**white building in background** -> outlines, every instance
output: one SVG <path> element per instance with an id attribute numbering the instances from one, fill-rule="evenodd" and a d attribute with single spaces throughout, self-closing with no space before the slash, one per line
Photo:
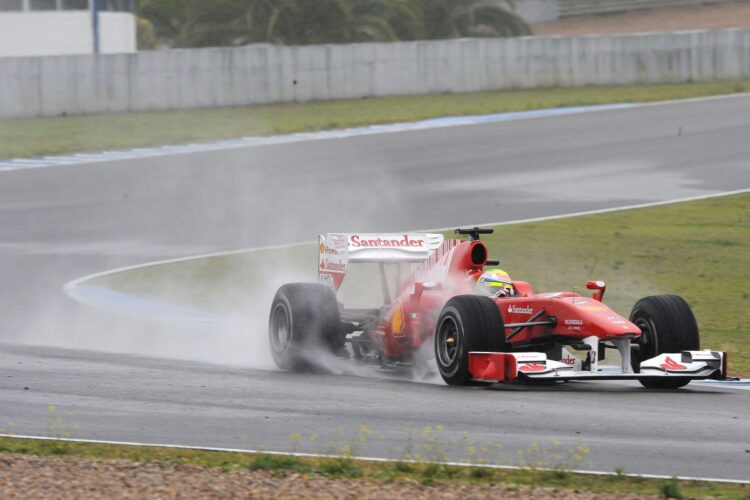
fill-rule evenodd
<path id="1" fill-rule="evenodd" d="M 0 0 L 0 57 L 91 54 L 95 52 L 95 17 L 98 17 L 99 53 L 128 53 L 136 51 L 136 20 L 133 11 L 133 0 L 98 0 L 98 16 L 94 16 L 93 0 Z"/>

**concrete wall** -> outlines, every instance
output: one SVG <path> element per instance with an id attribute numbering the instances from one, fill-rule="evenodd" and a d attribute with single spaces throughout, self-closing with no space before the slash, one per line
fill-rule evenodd
<path id="1" fill-rule="evenodd" d="M 93 36 L 91 12 L 84 10 L 70 11 L 40 11 L 0 12 L 0 57 L 87 54 L 93 53 Z M 135 17 L 132 13 L 122 12 L 100 12 L 100 40 L 102 53 L 132 53 L 136 51 L 136 36 Z"/>
<path id="2" fill-rule="evenodd" d="M 750 30 L 731 30 L 571 38 L 557 37 L 452 40 L 448 41 L 294 47 L 268 46 L 142 52 L 137 54 L 0 59 L 0 117 L 25 117 L 108 112 L 179 109 L 408 94 L 419 94 L 541 87 L 679 82 L 750 78 Z"/>

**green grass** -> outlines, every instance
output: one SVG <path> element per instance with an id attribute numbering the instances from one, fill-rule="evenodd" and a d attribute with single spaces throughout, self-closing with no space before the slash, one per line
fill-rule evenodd
<path id="1" fill-rule="evenodd" d="M 607 477 L 576 474 L 568 471 L 543 471 L 535 469 L 506 470 L 476 467 L 458 467 L 426 462 L 406 464 L 402 462 L 375 462 L 347 458 L 311 458 L 248 453 L 217 452 L 196 450 L 64 442 L 15 438 L 0 438 L 0 453 L 45 456 L 63 455 L 91 460 L 125 460 L 142 463 L 160 463 L 178 467 L 189 464 L 228 472 L 238 470 L 266 470 L 283 477 L 291 472 L 310 475 L 318 474 L 333 477 L 362 478 L 379 481 L 418 481 L 424 484 L 441 484 L 448 491 L 452 486 L 501 484 L 557 488 L 603 494 L 611 493 L 660 494 L 680 495 L 691 498 L 714 497 L 733 499 L 746 499 L 750 493 L 750 486 L 709 482 L 635 478 L 622 474 Z"/>
<path id="2" fill-rule="evenodd" d="M 750 194 L 739 195 L 656 207 L 533 223 L 499 226 L 494 234 L 484 238 L 492 257 L 500 259 L 502 267 L 516 279 L 530 282 L 537 291 L 573 290 L 586 295 L 585 282 L 591 278 L 609 282 L 605 302 L 626 316 L 635 302 L 645 295 L 672 293 L 684 296 L 695 312 L 701 331 L 702 346 L 729 352 L 729 369 L 735 375 L 750 376 L 750 242 Z M 180 304 L 192 305 L 222 312 L 244 311 L 260 318 L 267 315 L 266 307 L 277 286 L 286 281 L 315 280 L 317 254 L 315 244 L 270 252 L 252 252 L 141 269 L 104 277 L 93 284 Z"/>
<path id="3" fill-rule="evenodd" d="M 726 81 L 720 82 L 641 86 L 562 88 L 421 96 L 405 96 L 341 101 L 283 104 L 251 107 L 219 108 L 179 111 L 149 112 L 9 120 L 0 121 L 0 159 L 187 143 L 252 136 L 349 127 L 383 123 L 406 122 L 442 116 L 483 114 L 549 108 L 629 102 L 645 102 L 745 92 L 750 90 L 750 81 Z"/>

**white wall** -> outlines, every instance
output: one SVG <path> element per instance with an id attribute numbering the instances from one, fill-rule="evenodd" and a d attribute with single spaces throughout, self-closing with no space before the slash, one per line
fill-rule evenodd
<path id="1" fill-rule="evenodd" d="M 750 78 L 750 30 L 734 29 L 677 33 L 574 37 L 531 37 L 496 39 L 486 38 L 458 40 L 293 47 L 267 45 L 232 48 L 188 49 L 143 52 L 137 54 L 20 58 L 0 58 L 0 118 L 249 105 L 282 102 L 339 99 L 379 96 L 566 86 L 669 83 Z"/>
<path id="2" fill-rule="evenodd" d="M 90 11 L 33 11 L 29 12 L 0 12 L 0 57 L 38 56 L 88 54 L 93 52 L 92 18 Z M 131 13 L 121 12 L 100 12 L 100 40 L 102 53 L 132 53 L 136 51 L 136 35 L 135 18 Z"/>

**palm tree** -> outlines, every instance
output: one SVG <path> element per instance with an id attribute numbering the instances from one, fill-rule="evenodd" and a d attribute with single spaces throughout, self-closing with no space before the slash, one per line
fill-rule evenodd
<path id="1" fill-rule="evenodd" d="M 214 0 L 192 4 L 185 29 L 175 39 L 175 45 L 185 47 L 221 45 L 241 45 L 260 42 L 293 44 L 349 43 L 367 41 L 391 41 L 398 40 L 419 29 L 421 25 L 420 12 L 412 1 L 406 0 Z"/>
<path id="2" fill-rule="evenodd" d="M 137 0 L 136 5 L 136 11 L 139 17 L 145 19 L 153 26 L 154 34 L 169 45 L 171 45 L 173 40 L 179 37 L 188 21 L 191 9 L 194 4 L 199 3 L 199 0 Z"/>
<path id="3" fill-rule="evenodd" d="M 295 42 L 304 44 L 315 43 L 347 43 L 371 41 L 395 41 L 407 37 L 418 30 L 421 25 L 421 12 L 411 0 L 300 0 L 300 14 L 297 18 L 301 23 L 298 27 L 299 38 Z"/>
<path id="4" fill-rule="evenodd" d="M 205 0 L 138 0 L 141 14 L 153 23 L 157 36 L 168 39 L 167 45 L 183 47 L 242 45 L 263 42 L 300 45 L 311 44 L 432 39 L 483 36 L 513 36 L 531 34 L 526 24 L 514 14 L 501 8 L 498 0 Z"/>

